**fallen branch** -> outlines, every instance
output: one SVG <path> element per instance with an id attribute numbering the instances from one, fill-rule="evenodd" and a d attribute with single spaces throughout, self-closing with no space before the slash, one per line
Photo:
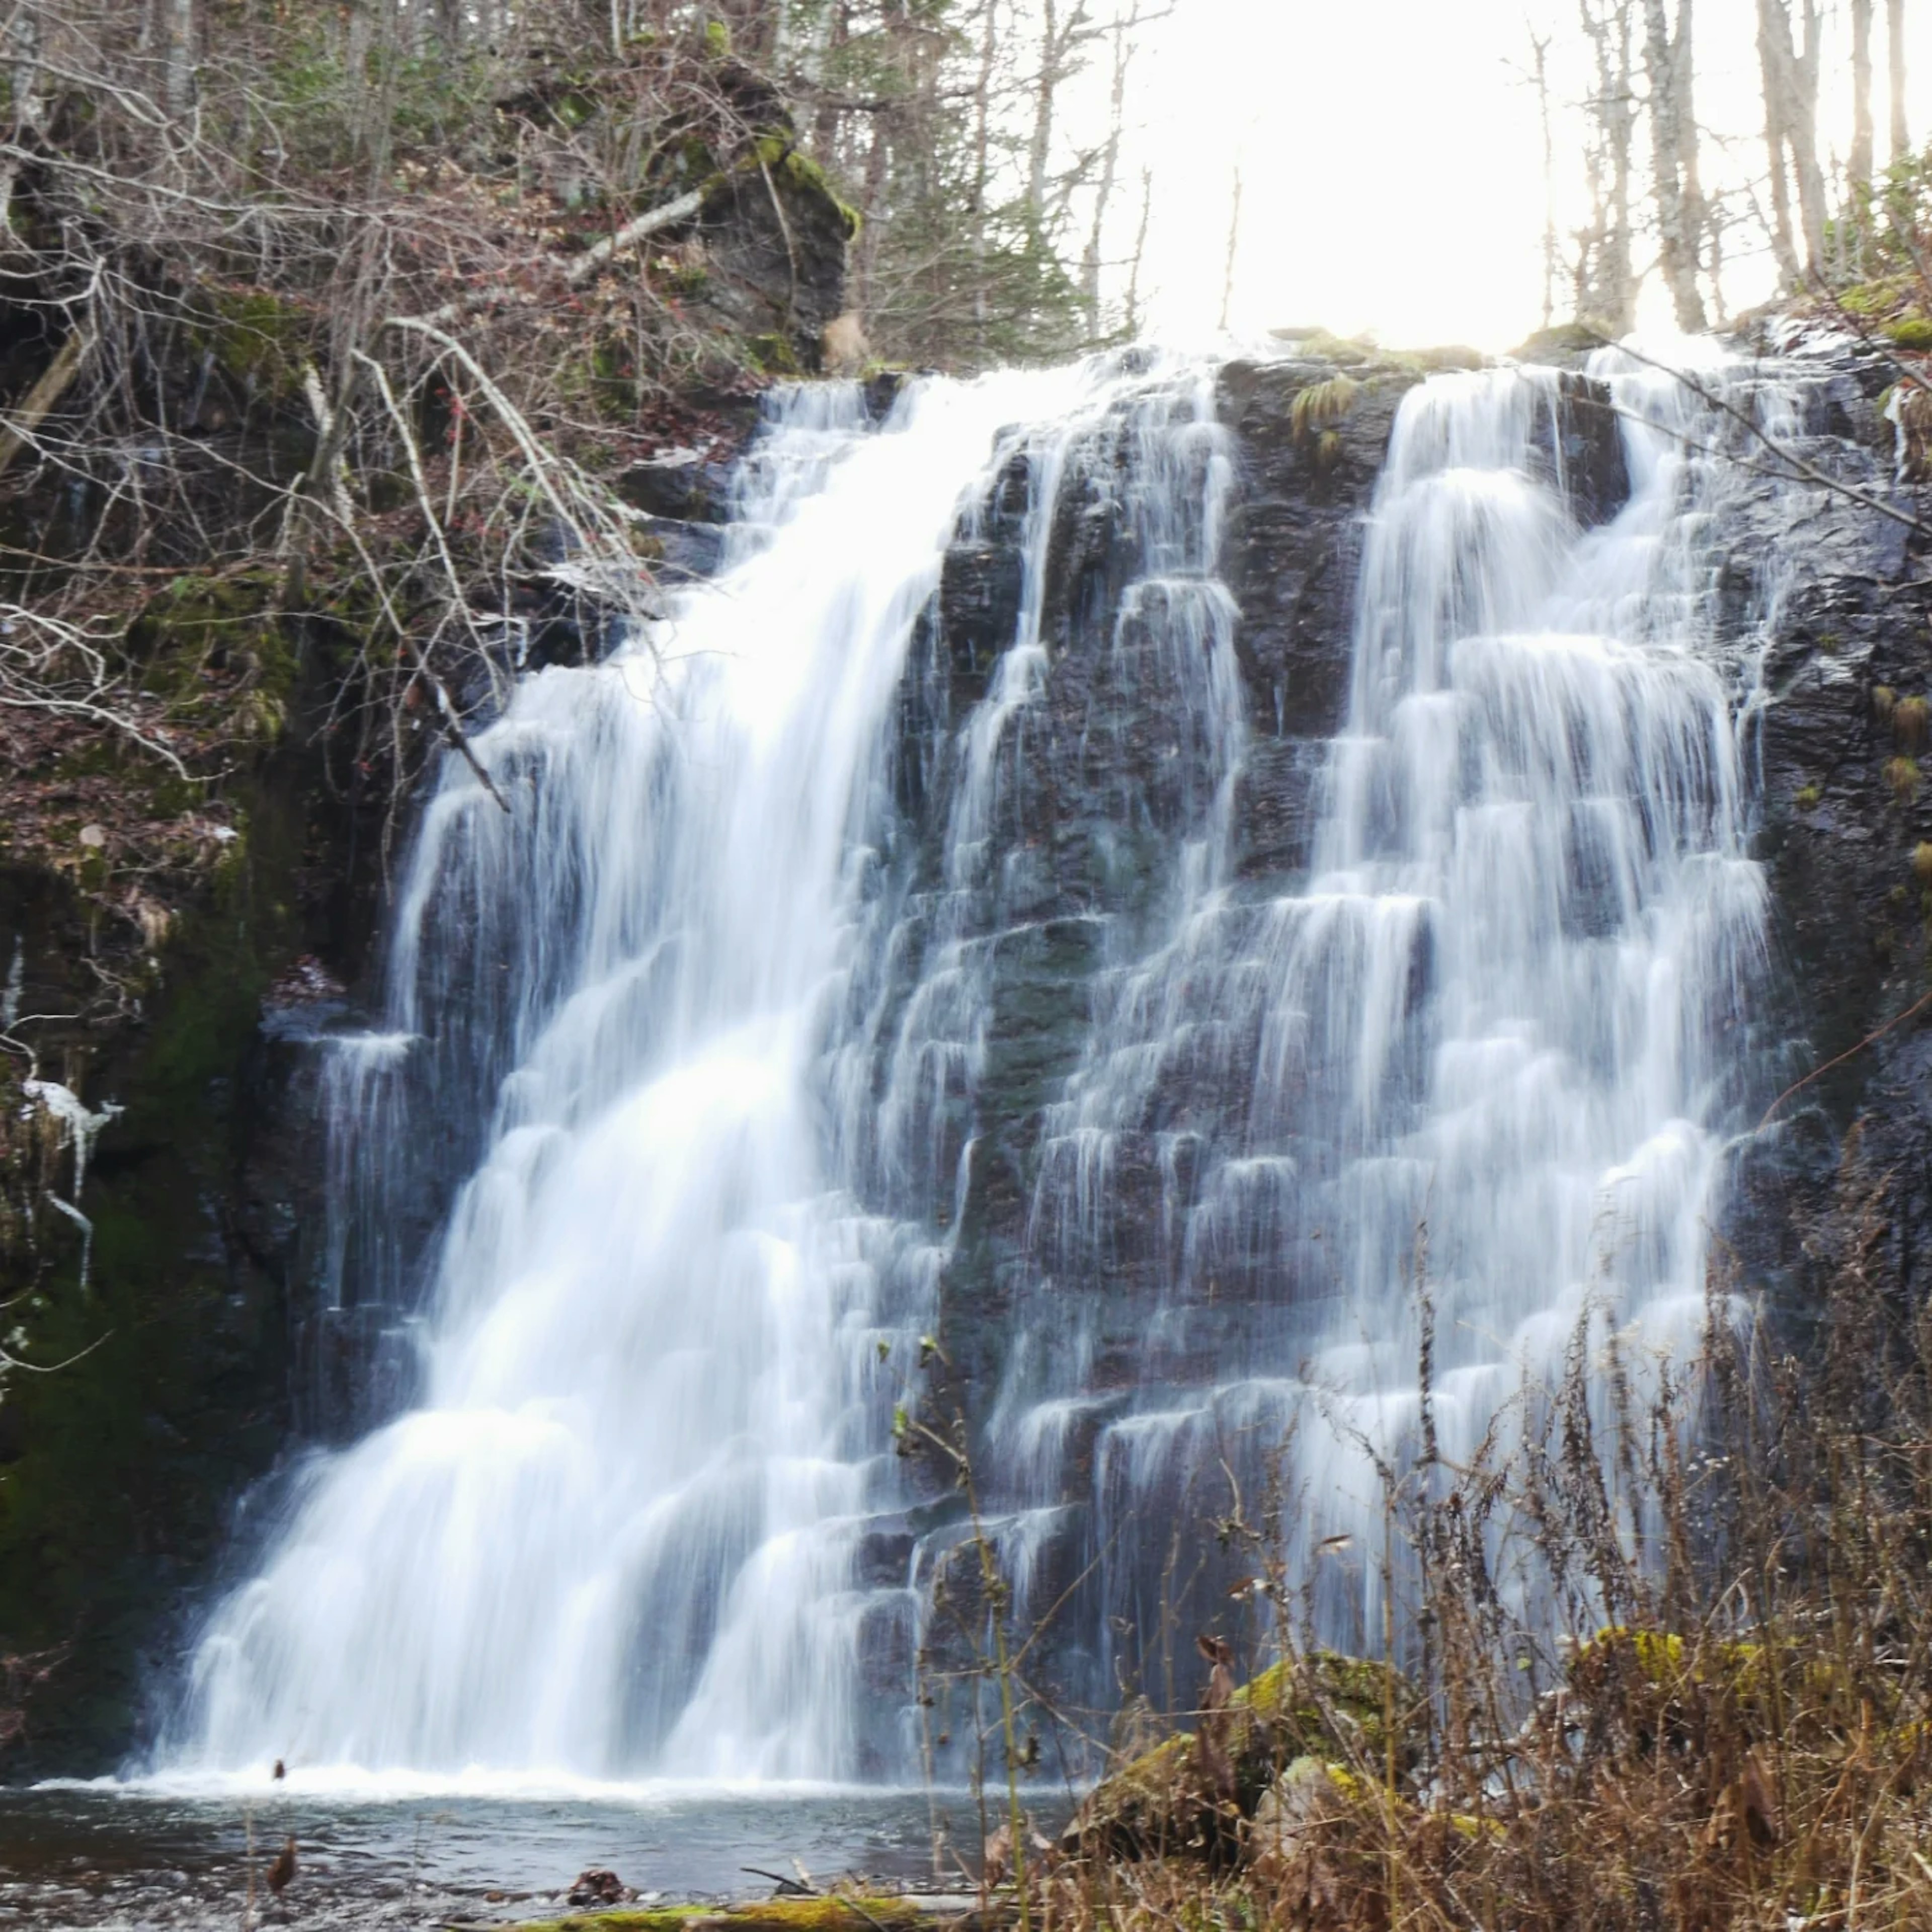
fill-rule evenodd
<path id="1" fill-rule="evenodd" d="M 614 259 L 652 233 L 689 218 L 700 210 L 707 190 L 699 188 L 646 212 L 576 257 L 568 260 L 552 255 L 538 256 L 536 265 L 557 273 L 567 288 L 579 289 Z M 455 298 L 415 318 L 392 317 L 390 325 L 440 329 L 460 319 L 503 305 L 532 306 L 540 298 L 527 290 L 500 281 Z"/>
<path id="2" fill-rule="evenodd" d="M 1774 439 L 1746 412 L 1684 371 L 1622 343 L 1588 332 L 1600 346 L 1614 349 L 1642 364 L 1671 376 L 1708 406 L 1737 422 L 1760 444 L 1786 466 L 1792 478 L 1807 481 L 1846 498 L 1932 539 L 1932 526 L 1917 516 L 1828 474 Z"/>
<path id="3" fill-rule="evenodd" d="M 563 272 L 566 284 L 574 288 L 586 282 L 618 254 L 628 250 L 652 232 L 694 216 L 702 206 L 707 190 L 700 187 L 642 214 L 571 262 Z"/>
<path id="4" fill-rule="evenodd" d="M 435 696 L 446 735 L 490 796 L 508 815 L 512 809 L 478 756 L 461 724 L 458 712 L 446 687 L 431 668 L 420 645 L 394 607 L 378 569 L 352 522 L 325 502 L 322 506 L 336 518 L 356 550 L 390 626 Z"/>
<path id="5" fill-rule="evenodd" d="M 0 474 L 4 474 L 22 449 L 32 445 L 37 430 L 74 381 L 91 343 L 84 329 L 76 326 L 51 363 L 0 430 Z"/>
<path id="6" fill-rule="evenodd" d="M 1785 1101 L 1829 1072 L 1849 1060 L 1932 1004 L 1932 992 L 1928 994 L 1841 1054 L 1810 1071 L 1781 1093 L 1769 1106 L 1759 1123 L 1758 1131 L 1762 1131 Z"/>

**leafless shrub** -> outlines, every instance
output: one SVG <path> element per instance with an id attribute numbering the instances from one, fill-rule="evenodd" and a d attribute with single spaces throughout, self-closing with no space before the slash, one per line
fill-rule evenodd
<path id="1" fill-rule="evenodd" d="M 1777 1347 L 1720 1269 L 1697 1360 L 1645 1373 L 1598 1318 L 1580 1324 L 1556 1387 L 1529 1390 L 1465 1462 L 1446 1461 L 1426 1420 L 1402 1462 L 1383 1458 L 1389 1642 L 1403 1670 L 1386 1672 L 1384 1724 L 1367 1686 L 1312 1648 L 1304 1582 L 1281 1557 L 1280 1508 L 1294 1492 L 1286 1466 L 1251 1515 L 1238 1498 L 1221 1528 L 1251 1549 L 1281 1648 L 1276 1670 L 1240 1691 L 1241 1751 L 1263 1754 L 1222 1792 L 1186 1792 L 1201 1751 L 1135 1737 L 1037 1884 L 1036 1916 L 1066 1928 L 1228 1924 L 1382 1932 L 1394 1927 L 1739 1928 L 1920 1924 L 1932 1913 L 1932 1869 L 1922 1847 L 1932 1745 L 1932 1316 L 1906 1294 L 1888 1177 L 1869 1170 L 1857 1132 L 1848 1138 L 1834 1201 L 1811 1232 L 1808 1257 L 1822 1298 L 1815 1339 L 1801 1354 Z M 1144 1822 L 1192 1804 L 1226 1810 L 1225 1829 L 1149 1834 Z M 1224 1754 L 1227 1702 L 1210 1678 L 1196 1716 L 1210 1759 Z M 1427 1417 L 1431 1323 L 1424 1312 L 1421 1367 Z"/>

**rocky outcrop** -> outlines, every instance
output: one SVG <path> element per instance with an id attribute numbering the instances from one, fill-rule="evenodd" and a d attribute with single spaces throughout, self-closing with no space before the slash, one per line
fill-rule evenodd
<path id="1" fill-rule="evenodd" d="M 1871 1213 L 1882 1232 L 1874 1256 L 1902 1310 L 1918 1307 L 1930 1286 L 1924 1257 L 1932 1227 L 1932 1034 L 1919 1008 L 1932 961 L 1932 797 L 1920 767 L 1932 744 L 1926 725 L 1932 693 L 1932 586 L 1927 580 L 1928 534 L 1889 514 L 1822 489 L 1800 490 L 1778 503 L 1767 488 L 1730 544 L 1736 572 L 1764 572 L 1772 598 L 1756 717 L 1761 820 L 1757 847 L 1768 871 L 1774 946 L 1772 994 L 1751 1041 L 1774 1072 L 1766 1100 L 1794 1086 L 1742 1162 L 1743 1194 L 1732 1221 L 1743 1266 L 1768 1288 L 1794 1334 L 1808 1331 L 1850 1216 Z M 1895 375 L 1886 358 L 1840 349 L 1810 386 L 1801 451 L 1822 470 L 1908 517 L 1923 514 L 1923 492 L 1894 489 L 1882 400 Z"/>
<path id="2" fill-rule="evenodd" d="M 1232 364 L 1220 379 L 1220 409 L 1238 440 L 1241 482 L 1229 521 L 1223 572 L 1240 611 L 1235 643 L 1245 681 L 1250 731 L 1235 814 L 1240 874 L 1247 880 L 1290 881 L 1305 866 L 1322 748 L 1345 716 L 1351 659 L 1352 608 L 1360 558 L 1360 524 L 1380 471 L 1399 401 L 1418 377 L 1408 369 L 1364 369 L 1362 386 L 1324 449 L 1294 428 L 1295 398 L 1334 375 L 1327 364 Z"/>
<path id="3" fill-rule="evenodd" d="M 1195 1732 L 1181 1732 L 1114 1768 L 1084 1802 L 1061 1839 L 1065 1850 L 1085 1860 L 1204 1857 L 1226 1862 L 1244 1850 L 1245 1822 L 1256 1819 L 1286 1771 L 1304 1761 L 1332 1768 L 1343 1776 L 1380 1780 L 1391 1769 L 1405 1778 L 1421 1759 L 1423 1713 L 1413 1685 L 1388 1666 L 1318 1650 L 1276 1664 L 1234 1691 L 1224 1710 L 1203 1709 Z"/>
<path id="4" fill-rule="evenodd" d="M 40 1075 L 64 1084 L 103 1120 L 78 1190 L 74 1150 L 20 1088 L 28 1065 L 14 1053 L 0 1070 L 1 1292 L 14 1297 L 29 1359 L 57 1373 L 8 1372 L 0 1397 L 0 1638 L 7 1652 L 45 1659 L 8 1771 L 108 1768 L 134 1739 L 145 1711 L 152 1664 L 170 1653 L 229 1532 L 236 1494 L 268 1468 L 289 1438 L 292 1268 L 302 1208 L 320 1179 L 314 1138 L 280 1103 L 274 1046 L 260 1029 L 265 1000 L 303 997 L 328 982 L 318 953 L 352 970 L 370 931 L 376 884 L 366 827 L 328 791 L 304 730 L 318 695 L 312 682 L 294 690 L 289 736 L 230 777 L 210 831 L 210 864 L 145 875 L 158 917 L 146 940 L 109 910 L 118 889 L 104 873 L 133 831 L 116 820 L 154 776 L 137 762 L 86 808 L 108 818 L 76 836 L 76 868 L 44 852 L 0 860 L 0 952 L 11 962 L 9 1018 L 26 1019 Z"/>
<path id="5" fill-rule="evenodd" d="M 1258 1042 L 1235 1036 L 1211 1054 L 1163 1051 L 1140 1119 L 1108 1134 L 1104 1172 L 1053 1178 L 1049 1164 L 1088 1157 L 1046 1110 L 1067 1095 L 1125 963 L 1146 956 L 1202 759 L 1185 701 L 1157 675 L 1123 674 L 1145 610 L 1126 596 L 1139 570 L 1122 502 L 1120 453 L 1102 434 L 1070 461 L 1051 532 L 1039 691 L 1022 714 L 992 836 L 999 885 L 981 915 L 992 1009 L 968 1154 L 961 1224 L 945 1288 L 948 1376 L 934 1399 L 982 1418 L 1029 1380 L 1012 1337 L 1028 1330 L 1081 1355 L 1082 1395 L 1064 1423 L 1060 1521 L 1027 1552 L 1036 1602 L 1058 1604 L 1084 1586 L 1081 1517 L 1108 1481 L 1098 1444 L 1144 1378 L 1181 1391 L 1213 1385 L 1233 1362 L 1268 1360 L 1268 1306 L 1286 1294 L 1323 1292 L 1320 1263 L 1270 1244 L 1265 1214 L 1244 1211 L 1204 1299 L 1174 1296 L 1175 1226 L 1198 1201 L 1196 1153 L 1244 1108 Z M 1771 958 L 1736 1041 L 1752 1105 L 1862 1042 L 1923 995 L 1932 929 L 1932 785 L 1928 596 L 1904 524 L 1850 496 L 1773 478 L 1742 447 L 1721 526 L 1699 535 L 1721 656 L 1758 757 L 1757 850 L 1768 868 Z M 1346 716 L 1360 534 L 1397 406 L 1420 371 L 1364 359 L 1345 373 L 1328 362 L 1234 364 L 1220 373 L 1216 404 L 1238 470 L 1222 550 L 1246 722 L 1232 828 L 1234 884 L 1215 918 L 1250 920 L 1304 878 L 1328 742 Z M 1722 1258 L 1798 1334 L 1819 1292 L 1822 1228 L 1844 1214 L 1843 1150 L 1857 1145 L 1866 1174 L 1890 1176 L 1887 1241 L 1904 1305 L 1916 1305 L 1932 1186 L 1931 1038 L 1908 1023 L 1804 1088 L 1775 1133 L 1740 1138 Z M 1026 565 L 1017 548 L 1031 478 L 1016 458 L 947 556 L 926 684 L 942 694 L 909 718 L 960 720 L 984 696 L 1018 613 Z M 1784 392 L 1798 454 L 1856 490 L 1888 491 L 1883 364 L 1840 351 L 1798 364 Z M 1550 392 L 1536 454 L 1584 527 L 1612 518 L 1630 494 L 1621 424 L 1602 386 L 1571 370 Z M 1225 1496 L 1136 1491 L 1141 1514 L 1160 1524 L 1203 1521 Z M 1178 1025 L 1215 1021 L 1221 989 L 1204 968 Z M 1025 1297 L 1052 1294 L 1052 1321 L 1026 1320 Z M 1042 1670 L 1083 1668 L 1046 1640 Z M 1064 1254 L 1054 1216 L 1082 1218 Z M 1172 1609 L 1150 1600 L 1137 1621 L 1154 1628 Z"/>
<path id="6" fill-rule="evenodd" d="M 858 218 L 837 196 L 822 170 L 797 150 L 794 136 L 782 130 L 758 141 L 751 157 L 730 169 L 710 190 L 697 218 L 695 254 L 686 269 L 692 280 L 690 302 L 698 314 L 752 344 L 764 366 L 773 374 L 816 372 L 826 329 L 844 310 L 847 244 L 857 236 Z"/>

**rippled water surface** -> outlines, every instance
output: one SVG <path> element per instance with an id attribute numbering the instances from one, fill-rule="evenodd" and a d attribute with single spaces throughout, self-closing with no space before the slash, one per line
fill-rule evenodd
<path id="1" fill-rule="evenodd" d="M 901 1884 L 934 1885 L 934 1828 L 964 1849 L 980 1842 L 977 1808 L 964 1796 L 823 1791 L 779 1795 L 665 1789 L 513 1798 L 478 1792 L 344 1796 L 296 1790 L 260 1801 L 237 1793 L 88 1786 L 0 1792 L 0 1927 L 182 1928 L 186 1932 L 239 1928 L 250 1922 L 251 1876 L 255 1923 L 334 1929 L 512 1922 L 553 1915 L 577 1874 L 592 1865 L 614 1870 L 628 1887 L 668 1898 L 769 1895 L 771 1884 L 745 1867 L 790 1875 L 796 1862 L 823 1884 L 850 1873 Z M 271 1901 L 262 1881 L 270 1860 L 291 1833 L 298 1840 L 298 1872 L 283 1901 Z"/>

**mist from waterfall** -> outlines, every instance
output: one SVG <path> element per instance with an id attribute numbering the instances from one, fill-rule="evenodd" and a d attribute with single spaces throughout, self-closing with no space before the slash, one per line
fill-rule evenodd
<path id="1" fill-rule="evenodd" d="M 1589 1306 L 1643 1351 L 1680 1348 L 1702 1319 L 1708 1226 L 1744 1079 L 1732 1042 L 1763 970 L 1763 910 L 1737 718 L 1750 664 L 1718 646 L 1712 532 L 1726 472 L 1685 448 L 1698 406 L 1666 376 L 1605 359 L 1624 428 L 1630 499 L 1607 526 L 1580 530 L 1562 478 L 1560 379 L 1534 370 L 1436 376 L 1405 398 L 1364 544 L 1348 718 L 1328 748 L 1307 878 L 1270 896 L 1237 875 L 1240 775 L 1252 734 L 1221 552 L 1240 478 L 1209 364 L 1130 357 L 1044 374 L 912 383 L 880 425 L 850 386 L 786 392 L 742 470 L 724 570 L 600 664 L 530 676 L 476 746 L 511 813 L 451 759 L 413 846 L 392 929 L 380 1020 L 320 1046 L 332 1135 L 325 1293 L 382 1310 L 410 1358 L 402 1412 L 306 1466 L 256 1570 L 211 1617 L 165 1760 L 174 1767 L 765 1780 L 904 1778 L 921 1763 L 914 1681 L 935 1575 L 965 1532 L 892 1450 L 895 1410 L 920 1406 L 920 1336 L 937 1328 L 980 1145 L 1003 949 L 1049 934 L 1053 842 L 1025 778 L 1057 659 L 1046 606 L 1076 490 L 1109 508 L 1120 562 L 1082 754 L 1103 770 L 1132 703 L 1157 704 L 1173 736 L 1160 813 L 1118 780 L 1120 892 L 1081 916 L 1097 961 L 1073 1067 L 1046 1097 L 987 1413 L 981 1485 L 1023 1616 L 1059 1604 L 1059 1647 L 1094 1705 L 1154 1680 L 1177 1616 L 1172 1544 L 1289 1450 L 1295 1548 L 1330 1640 L 1358 1648 L 1378 1636 L 1375 1565 L 1319 1557 L 1379 1519 L 1372 1456 L 1416 1427 L 1419 1273 L 1436 1304 L 1435 1399 L 1445 1455 L 1466 1454 L 1525 1382 L 1552 1373 Z M 946 548 L 1005 517 L 1021 562 L 1016 625 L 969 707 L 950 706 L 933 608 Z M 404 1227 L 432 1144 L 467 1173 L 417 1283 Z M 1124 1243 L 1154 1252 L 1149 1294 L 1112 1304 L 1096 1288 Z"/>

